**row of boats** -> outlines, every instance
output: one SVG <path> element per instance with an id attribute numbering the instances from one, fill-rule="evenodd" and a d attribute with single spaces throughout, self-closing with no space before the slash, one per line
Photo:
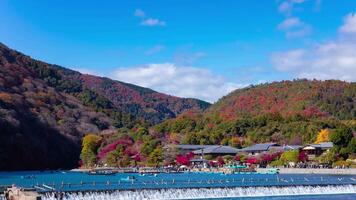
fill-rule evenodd
<path id="1" fill-rule="evenodd" d="M 277 168 L 271 168 L 264 172 L 258 172 L 255 170 L 251 170 L 243 168 L 235 167 L 230 167 L 229 170 L 221 172 L 208 172 L 211 173 L 230 174 L 279 174 L 279 169 Z M 121 172 L 115 171 L 117 170 L 105 169 L 97 169 L 95 170 L 91 170 L 86 173 L 89 175 L 103 175 L 108 176 L 115 175 Z M 154 171 L 146 173 L 142 172 L 139 172 L 140 176 L 145 176 L 147 175 L 156 177 L 158 173 L 172 173 L 170 172 L 163 172 L 157 171 Z M 176 173 L 188 173 L 192 171 L 179 171 L 180 172 L 173 172 Z M 201 171 L 201 173 L 205 173 L 207 172 Z M 198 171 L 193 171 L 194 172 L 200 172 Z M 134 177 L 131 178 L 134 179 Z"/>

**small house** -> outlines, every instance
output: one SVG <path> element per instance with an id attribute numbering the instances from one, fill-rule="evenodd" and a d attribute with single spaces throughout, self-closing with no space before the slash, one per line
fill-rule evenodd
<path id="1" fill-rule="evenodd" d="M 307 154 L 309 159 L 312 159 L 319 156 L 330 149 L 333 148 L 333 143 L 331 142 L 321 142 L 323 143 L 314 144 L 310 144 L 303 147 L 302 150 L 303 151 Z"/>

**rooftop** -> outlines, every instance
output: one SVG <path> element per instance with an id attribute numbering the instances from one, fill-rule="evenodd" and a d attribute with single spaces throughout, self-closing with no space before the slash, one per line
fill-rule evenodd
<path id="1" fill-rule="evenodd" d="M 239 152 L 239 149 L 232 147 L 228 146 L 216 145 L 211 145 L 211 146 L 201 149 L 193 151 L 194 154 L 203 154 L 201 153 L 210 154 L 235 154 Z"/>
<path id="2" fill-rule="evenodd" d="M 178 148 L 184 150 L 197 150 L 206 148 L 210 147 L 219 146 L 217 145 L 196 145 L 184 144 L 180 144 L 175 146 Z"/>
<path id="3" fill-rule="evenodd" d="M 331 142 L 321 142 L 323 143 L 314 144 L 310 144 L 305 146 L 304 148 L 307 147 L 311 147 L 325 149 L 329 149 L 333 147 L 333 143 Z"/>
<path id="4" fill-rule="evenodd" d="M 286 145 L 282 146 L 272 146 L 268 149 L 271 150 L 273 150 L 271 149 L 278 151 L 284 151 L 297 150 L 303 147 L 304 146 L 298 145 Z"/>
<path id="5" fill-rule="evenodd" d="M 276 143 L 260 143 L 262 144 L 257 144 L 241 149 L 240 151 L 246 152 L 253 151 L 267 151 L 271 148 L 269 147 L 276 146 L 280 146 Z"/>

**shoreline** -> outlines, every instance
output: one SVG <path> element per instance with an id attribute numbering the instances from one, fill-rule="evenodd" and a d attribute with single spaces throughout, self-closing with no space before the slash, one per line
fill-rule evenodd
<path id="1" fill-rule="evenodd" d="M 356 175 L 356 168 L 337 169 L 333 168 L 332 169 L 326 168 L 278 168 L 280 174 L 319 174 L 338 175 Z M 256 168 L 258 174 L 259 173 L 264 173 L 268 172 L 269 169 L 276 169 L 274 168 Z M 69 171 L 76 172 L 88 172 L 94 169 L 73 169 Z M 94 170 L 103 170 L 103 168 L 98 168 Z M 114 170 L 118 170 L 116 169 L 111 169 Z"/>

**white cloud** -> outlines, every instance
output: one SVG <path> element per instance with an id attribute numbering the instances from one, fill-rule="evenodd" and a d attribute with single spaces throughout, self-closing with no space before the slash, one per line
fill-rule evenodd
<path id="1" fill-rule="evenodd" d="M 144 19 L 141 23 L 142 26 L 165 26 L 166 24 L 165 22 L 158 19 L 152 18 L 146 18 L 148 19 Z"/>
<path id="2" fill-rule="evenodd" d="M 206 56 L 206 53 L 202 52 L 193 52 L 195 53 L 186 52 L 182 51 L 184 52 L 178 52 L 174 54 L 173 58 L 174 62 L 178 65 L 182 65 L 186 66 L 187 65 L 191 65 L 196 61 Z"/>
<path id="3" fill-rule="evenodd" d="M 349 14 L 345 19 L 343 24 L 339 30 L 339 34 L 338 38 L 328 42 L 323 43 L 303 49 L 297 49 L 284 52 L 277 52 L 273 54 L 271 59 L 274 66 L 277 70 L 282 71 L 290 72 L 299 78 L 320 79 L 338 79 L 348 81 L 356 81 L 356 38 L 356 34 L 349 37 L 344 37 L 344 34 L 354 33 L 355 23 L 354 24 L 355 14 Z"/>
<path id="4" fill-rule="evenodd" d="M 304 58 L 306 54 L 306 50 L 302 49 L 296 49 L 294 50 L 293 50 L 285 52 L 279 52 L 273 53 L 272 58 L 272 62 L 273 62 L 276 69 L 280 71 L 290 71 L 299 70 L 301 66 L 304 66 L 305 64 L 304 60 L 302 59 Z"/>
<path id="5" fill-rule="evenodd" d="M 134 13 L 134 17 L 135 16 L 141 19 L 141 21 L 140 25 L 145 26 L 165 26 L 166 24 L 166 22 L 158 19 L 156 18 L 152 18 L 147 16 L 144 11 L 140 9 L 136 9 Z"/>
<path id="6" fill-rule="evenodd" d="M 165 63 L 161 64 L 148 64 L 148 65 L 131 68 L 119 68 L 114 74 L 112 78 L 122 81 L 146 87 L 151 88 L 157 91 L 181 97 L 188 97 L 197 98 L 211 102 L 215 102 L 219 98 L 235 89 L 242 87 L 246 85 L 226 81 L 223 77 L 213 74 L 210 70 L 193 67 L 188 67 L 180 66 L 170 63 Z"/>
<path id="7" fill-rule="evenodd" d="M 286 38 L 290 38 L 288 39 L 294 38 L 303 37 L 310 34 L 312 30 L 311 26 L 301 21 L 299 18 L 295 17 L 291 17 L 286 19 L 277 26 L 277 29 L 281 31 L 285 32 Z"/>
<path id="8" fill-rule="evenodd" d="M 339 31 L 342 33 L 347 34 L 356 34 L 356 13 L 351 13 L 345 17 L 344 20 L 344 25 L 340 27 Z"/>
<path id="9" fill-rule="evenodd" d="M 300 21 L 300 19 L 296 17 L 291 17 L 293 18 L 288 18 L 283 21 L 283 22 L 279 24 L 277 28 L 280 30 L 287 31 L 285 30 L 290 30 L 292 28 L 299 27 L 304 25 L 304 23 Z"/>
<path id="10" fill-rule="evenodd" d="M 143 11 L 140 9 L 136 9 L 134 13 L 135 16 L 138 17 L 144 18 L 146 16 L 144 11 Z"/>
<path id="11" fill-rule="evenodd" d="M 285 0 L 280 3 L 278 8 L 279 12 L 283 13 L 287 15 L 291 15 L 295 6 L 295 5 L 304 3 L 307 0 Z"/>
<path id="12" fill-rule="evenodd" d="M 157 45 L 149 49 L 144 53 L 147 55 L 152 55 L 160 52 L 165 49 L 165 46 L 161 45 Z"/>

